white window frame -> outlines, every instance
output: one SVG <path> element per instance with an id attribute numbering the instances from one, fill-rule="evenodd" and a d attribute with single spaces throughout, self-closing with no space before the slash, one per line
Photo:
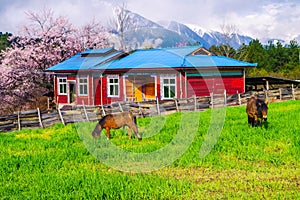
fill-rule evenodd
<path id="1" fill-rule="evenodd" d="M 120 82 L 119 75 L 108 75 L 107 78 L 107 89 L 108 93 L 107 96 L 110 97 L 119 97 L 120 95 Z M 111 82 L 111 80 L 117 80 L 117 82 Z M 113 91 L 110 90 L 112 90 L 111 86 L 112 88 L 113 86 Z"/>
<path id="2" fill-rule="evenodd" d="M 88 77 L 79 77 L 78 80 L 78 96 L 88 96 L 89 92 L 89 82 Z M 86 82 L 81 82 L 82 80 L 86 80 Z"/>
<path id="3" fill-rule="evenodd" d="M 175 98 L 177 98 L 177 90 L 176 79 L 176 75 L 163 75 L 165 76 L 161 76 L 161 95 L 162 99 L 167 100 Z M 173 91 L 169 88 L 174 87 L 174 95 L 175 96 L 171 97 L 171 93 L 169 92 Z M 168 95 L 166 98 L 165 93 L 165 87 L 168 87 Z M 172 82 L 169 80 L 174 80 L 174 83 L 170 83 Z M 165 83 L 165 80 L 168 80 L 168 83 Z"/>
<path id="4" fill-rule="evenodd" d="M 58 94 L 61 95 L 67 95 L 67 77 L 58 77 Z M 66 91 L 61 91 L 64 90 Z"/>

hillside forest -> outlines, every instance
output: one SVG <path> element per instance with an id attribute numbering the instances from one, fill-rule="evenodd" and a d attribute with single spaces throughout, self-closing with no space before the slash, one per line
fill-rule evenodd
<path id="1" fill-rule="evenodd" d="M 296 80 L 300 80 L 300 47 L 296 40 L 290 41 L 288 45 L 283 45 L 282 43 L 278 42 L 275 44 L 271 42 L 265 45 L 257 39 L 251 41 L 248 45 L 242 44 L 237 50 L 227 45 L 211 46 L 209 50 L 217 55 L 227 56 L 236 59 L 244 61 L 258 64 L 257 68 L 247 70 L 246 75 L 247 77 L 260 76 L 271 76 Z"/>

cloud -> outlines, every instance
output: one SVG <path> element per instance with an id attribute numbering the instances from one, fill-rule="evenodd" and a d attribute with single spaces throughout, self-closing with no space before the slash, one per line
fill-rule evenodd
<path id="1" fill-rule="evenodd" d="M 296 4 L 288 2 L 283 2 L 279 3 L 272 3 L 265 5 L 261 6 L 261 12 L 253 12 L 253 14 L 248 15 L 243 17 L 243 16 L 238 19 L 239 24 L 243 30 L 248 30 L 248 32 L 257 38 L 278 38 L 283 39 L 287 41 L 292 39 L 300 34 L 300 27 L 297 25 L 300 24 L 300 4 L 298 3 Z"/>
<path id="2" fill-rule="evenodd" d="M 256 0 L 247 1 L 241 0 L 225 0 L 221 1 L 217 0 L 149 0 L 123 0 L 128 9 L 141 15 L 155 22 L 163 20 L 173 20 L 182 23 L 199 25 L 207 29 L 220 30 L 222 24 L 231 24 L 236 26 L 242 33 L 246 33 L 253 37 L 258 38 L 270 37 L 273 38 L 279 37 L 287 40 L 300 34 L 300 2 L 295 0 L 264 0 L 266 1 Z M 28 0 L 24 1 L 16 0 L 0 0 L 1 5 L 0 10 L 0 27 L 2 32 L 8 31 L 15 33 L 20 27 L 26 23 L 26 16 L 24 12 L 30 10 L 37 12 L 45 7 L 50 8 L 58 15 L 66 16 L 75 25 L 82 25 L 94 19 L 99 20 L 105 25 L 110 17 L 112 13 L 111 7 L 122 3 L 121 1 L 115 0 L 50 0 L 46 1 L 34 0 Z"/>
<path id="3" fill-rule="evenodd" d="M 1 20 L 0 25 L 2 32 L 11 32 L 16 34 L 20 31 L 22 26 L 28 22 L 26 14 L 27 11 L 31 11 L 38 12 L 44 9 L 51 9 L 56 16 L 63 16 L 69 19 L 72 24 L 79 26 L 85 24 L 93 19 L 93 18 L 100 21 L 104 24 L 107 22 L 109 15 L 112 11 L 109 2 L 97 0 L 84 1 L 76 0 L 50 0 L 46 1 L 34 0 L 21 1 L 17 0 L 11 0 L 10 3 L 1 4 L 1 9 L 0 16 Z"/>

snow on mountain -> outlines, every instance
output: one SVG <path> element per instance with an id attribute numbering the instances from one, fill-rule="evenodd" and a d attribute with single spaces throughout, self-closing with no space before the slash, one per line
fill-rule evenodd
<path id="1" fill-rule="evenodd" d="M 114 16 L 123 16 L 121 17 L 119 18 L 125 18 L 124 16 L 126 15 L 128 16 L 127 20 L 124 20 L 124 23 L 127 23 L 123 26 L 125 26 L 127 30 L 129 28 L 130 30 L 134 29 L 143 28 L 162 28 L 162 26 L 148 19 L 147 19 L 140 15 L 135 13 L 128 10 L 121 10 L 123 9 L 119 7 L 115 7 L 113 11 L 114 12 Z M 122 14 L 120 14 L 120 13 L 122 12 L 126 12 Z"/>
<path id="2" fill-rule="evenodd" d="M 133 48 L 142 48 L 147 44 L 146 46 L 159 47 L 172 47 L 176 46 L 180 44 L 190 44 L 199 43 L 208 49 L 211 45 L 219 45 L 229 43 L 230 46 L 237 49 L 240 45 L 244 44 L 248 44 L 252 39 L 251 37 L 238 34 L 232 34 L 229 38 L 220 32 L 217 31 L 207 30 L 197 25 L 186 24 L 187 25 L 173 21 L 164 21 L 154 22 L 140 15 L 130 11 L 126 10 L 129 17 L 127 22 L 128 26 L 125 33 L 125 42 Z M 113 30 L 112 33 L 118 34 L 118 30 Z M 117 8 L 114 12 L 116 13 L 121 12 Z"/>
<path id="3" fill-rule="evenodd" d="M 211 30 L 207 30 L 201 27 L 196 25 L 188 24 L 187 26 L 192 30 L 199 35 L 206 41 L 211 45 L 209 46 L 215 45 L 219 45 L 228 43 L 231 46 L 236 49 L 243 44 L 250 44 L 248 43 L 254 39 L 251 37 L 239 34 L 238 33 L 234 33 L 230 36 L 229 37 L 224 34 L 220 32 Z"/>
<path id="4" fill-rule="evenodd" d="M 271 43 L 275 45 L 278 43 L 281 43 L 283 45 L 287 45 L 286 41 L 282 40 L 283 39 L 273 38 L 263 38 L 261 41 L 262 44 L 269 45 L 267 44 Z"/>
<path id="5" fill-rule="evenodd" d="M 125 37 L 125 41 L 128 47 L 132 49 L 136 48 L 153 47 L 172 47 L 177 46 L 182 43 L 196 43 L 193 39 L 180 34 L 176 32 L 165 28 L 161 25 L 130 11 L 126 10 L 128 17 L 127 24 L 129 25 L 126 28 L 124 33 Z M 117 49 L 118 47 L 118 42 L 115 36 L 119 32 L 116 30 L 111 30 L 115 34 L 111 38 L 111 44 L 112 42 Z M 121 11 L 115 10 L 116 13 Z"/>
<path id="6" fill-rule="evenodd" d="M 200 26 L 193 24 L 186 24 L 186 26 L 190 28 L 190 29 L 201 37 L 205 36 L 203 35 L 206 34 L 211 34 L 209 33 L 213 31 L 210 31 Z"/>
<path id="7" fill-rule="evenodd" d="M 204 40 L 201 36 L 192 30 L 187 26 L 183 24 L 173 21 L 161 21 L 158 23 L 162 25 L 167 29 L 176 32 L 180 35 L 187 38 L 190 38 L 196 42 L 201 44 L 202 45 L 206 48 L 209 48 L 211 45 Z"/>

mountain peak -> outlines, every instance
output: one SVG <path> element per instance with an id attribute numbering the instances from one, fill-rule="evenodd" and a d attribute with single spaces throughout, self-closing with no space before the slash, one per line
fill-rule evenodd
<path id="1" fill-rule="evenodd" d="M 147 47 L 149 47 L 149 41 L 153 41 L 157 48 L 157 41 L 161 41 L 159 43 L 161 47 L 173 47 L 183 43 L 188 44 L 200 43 L 204 47 L 208 49 L 213 45 L 219 46 L 219 45 L 228 43 L 228 40 L 225 40 L 225 35 L 217 31 L 208 30 L 198 25 L 188 24 L 184 24 L 174 21 L 164 21 L 154 22 L 136 13 L 132 12 L 128 10 L 124 10 L 125 14 L 128 15 L 127 25 L 126 32 L 126 42 L 131 44 L 138 47 L 143 48 L 143 44 L 147 41 Z M 229 38 L 229 45 L 237 49 L 240 45 L 244 44 L 248 44 L 253 39 L 248 36 L 244 36 L 236 33 Z M 116 16 L 121 14 L 122 10 L 118 8 L 114 10 Z"/>

